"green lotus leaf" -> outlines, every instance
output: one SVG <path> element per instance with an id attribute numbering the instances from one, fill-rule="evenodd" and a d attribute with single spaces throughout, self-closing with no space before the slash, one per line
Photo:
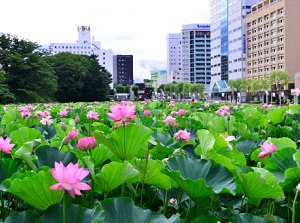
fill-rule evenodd
<path id="1" fill-rule="evenodd" d="M 36 172 L 25 170 L 27 171 L 20 173 L 21 172 L 17 172 L 10 177 L 12 178 L 8 178 L 4 180 L 3 180 L 2 184 L 0 186 L 0 190 L 2 191 L 6 191 L 10 188 L 11 184 L 14 179 L 24 179 L 26 177 L 31 177 L 36 175 Z"/>
<path id="2" fill-rule="evenodd" d="M 13 158 L 19 158 L 25 161 L 26 163 L 31 169 L 35 170 L 38 168 L 34 165 L 36 164 L 32 161 L 36 160 L 36 158 L 32 153 L 34 149 L 35 148 L 40 144 L 40 140 L 34 140 L 30 142 L 27 142 L 23 143 L 23 145 L 18 150 L 17 149 L 13 155 Z"/>
<path id="3" fill-rule="evenodd" d="M 236 148 L 247 156 L 249 156 L 253 149 L 254 149 L 260 146 L 264 141 L 264 139 L 255 140 L 250 139 L 246 140 L 237 142 L 235 146 Z"/>
<path id="4" fill-rule="evenodd" d="M 98 174 L 94 175 L 93 179 L 94 178 L 95 182 L 100 189 L 105 192 L 109 192 L 113 190 L 124 183 L 131 182 L 131 183 L 136 182 L 140 179 L 140 175 L 139 173 L 131 164 L 127 162 L 121 163 L 113 162 L 109 162 L 111 163 L 107 164 L 102 167 L 102 171 Z"/>
<path id="5" fill-rule="evenodd" d="M 17 147 L 19 148 L 26 142 L 30 142 L 34 140 L 42 138 L 42 136 L 40 132 L 36 129 L 26 127 L 22 127 L 17 130 L 13 131 L 10 136 L 12 141 L 12 142 L 17 143 Z"/>
<path id="6" fill-rule="evenodd" d="M 294 139 L 293 129 L 289 126 L 283 126 L 277 125 L 276 128 L 276 136 L 281 137 L 286 137 L 292 139 Z"/>
<path id="7" fill-rule="evenodd" d="M 0 160 L 0 183 L 1 185 L 2 181 L 10 177 L 16 172 L 17 172 L 20 164 L 21 164 L 21 160 L 19 159 L 4 159 Z"/>
<path id="8" fill-rule="evenodd" d="M 295 141 L 296 141 L 300 140 L 300 133 L 299 129 L 300 125 L 299 121 L 296 121 L 295 124 L 292 125 L 292 129 Z"/>
<path id="9" fill-rule="evenodd" d="M 30 211 L 16 212 L 14 211 L 10 213 L 8 217 L 5 219 L 5 223 L 18 223 L 16 222 L 23 223 L 31 223 L 35 222 L 38 217 L 41 216 L 36 212 L 32 211 L 28 210 Z"/>
<path id="10" fill-rule="evenodd" d="M 233 223 L 248 223 L 252 222 L 259 223 L 271 223 L 273 222 L 268 219 L 264 218 L 263 218 L 259 216 L 254 216 L 253 214 L 247 213 L 243 213 L 235 215 L 231 218 L 232 222 Z"/>
<path id="11" fill-rule="evenodd" d="M 49 170 L 46 172 L 41 170 L 38 174 L 22 179 L 15 178 L 11 183 L 10 187 L 7 191 L 17 196 L 28 204 L 40 210 L 45 210 L 52 205 L 60 202 L 64 194 L 64 191 L 54 190 L 50 190 L 49 187 L 54 184 L 57 183 Z"/>
<path id="12" fill-rule="evenodd" d="M 276 125 L 283 122 L 284 120 L 285 115 L 285 111 L 282 109 L 274 109 L 272 110 L 268 113 L 266 117 L 266 121 L 269 122 L 269 120 L 271 120 L 273 125 Z"/>
<path id="13" fill-rule="evenodd" d="M 154 147 L 154 148 L 149 151 L 149 152 L 151 155 L 152 159 L 157 159 L 161 160 L 167 157 L 175 151 L 176 150 L 172 147 L 164 146 L 159 143 Z"/>
<path id="14" fill-rule="evenodd" d="M 293 158 L 297 164 L 297 166 L 299 166 L 300 168 L 300 151 L 297 151 L 297 152 L 293 154 Z"/>
<path id="15" fill-rule="evenodd" d="M 202 197 L 216 193 L 228 193 L 235 194 L 236 185 L 233 177 L 231 173 L 224 167 L 211 161 L 197 159 L 185 156 L 178 156 L 168 159 L 168 168 L 162 170 L 163 173 L 173 178 L 178 184 L 189 196 L 193 198 Z"/>
<path id="16" fill-rule="evenodd" d="M 268 177 L 270 175 L 261 175 L 261 173 L 257 172 L 251 172 L 247 173 L 242 173 L 240 174 L 242 179 L 241 180 L 243 191 L 245 196 L 251 199 L 262 199 L 267 198 L 276 199 L 280 197 L 284 197 L 284 194 L 282 188 L 278 185 L 280 184 L 268 184 L 268 182 L 272 181 L 272 180 L 264 178 L 264 177 Z"/>
<path id="17" fill-rule="evenodd" d="M 214 137 L 215 138 L 215 142 L 213 148 L 213 150 L 217 152 L 218 153 L 222 151 L 227 150 L 229 148 L 228 144 L 225 139 L 224 137 L 223 137 L 219 134 L 215 132 L 211 132 L 211 133 Z"/>
<path id="18" fill-rule="evenodd" d="M 191 223 L 200 223 L 198 222 L 205 223 L 217 223 L 222 221 L 216 216 L 210 215 L 203 215 L 201 216 L 200 216 L 192 220 Z"/>
<path id="19" fill-rule="evenodd" d="M 221 116 L 213 116 L 210 121 L 209 120 L 208 127 L 209 129 L 214 131 L 218 133 L 222 133 L 227 132 L 227 120 L 225 120 L 225 118 Z"/>
<path id="20" fill-rule="evenodd" d="M 199 139 L 199 144 L 195 149 L 195 153 L 200 156 L 203 155 L 207 155 L 209 150 L 213 149 L 213 147 L 215 143 L 215 139 L 213 135 L 208 130 L 202 129 L 197 131 L 198 141 Z"/>
<path id="21" fill-rule="evenodd" d="M 259 134 L 251 132 L 247 125 L 244 123 L 236 122 L 235 124 L 234 122 L 234 127 L 235 127 L 238 133 L 238 137 L 237 135 L 238 140 L 257 139 L 255 140 L 259 139 Z"/>
<path id="22" fill-rule="evenodd" d="M 50 168 L 54 168 L 55 166 L 55 162 L 60 162 L 61 160 L 66 167 L 70 162 L 77 163 L 78 159 L 77 158 L 73 153 L 69 152 L 63 152 L 56 148 L 54 148 L 47 146 L 44 146 L 37 148 L 35 151 L 36 156 L 38 157 L 37 162 L 38 167 L 47 166 Z"/>
<path id="23" fill-rule="evenodd" d="M 147 127 L 150 128 L 156 125 L 157 122 L 151 117 L 143 115 L 139 116 L 139 118 L 142 124 Z"/>
<path id="24" fill-rule="evenodd" d="M 158 102 L 156 101 L 151 101 L 150 100 L 149 105 L 152 110 L 157 108 L 158 104 Z"/>
<path id="25" fill-rule="evenodd" d="M 111 136 L 107 137 L 103 133 L 99 131 L 94 133 L 95 135 L 98 134 L 97 137 L 99 141 L 109 148 L 116 156 L 122 160 L 128 160 L 132 158 L 137 154 L 138 154 L 142 147 L 146 147 L 149 138 L 153 131 L 142 125 L 137 125 L 131 124 L 126 126 L 121 126 L 112 132 Z"/>
<path id="26" fill-rule="evenodd" d="M 96 131 L 97 130 L 98 130 L 104 133 L 104 134 L 108 134 L 111 133 L 112 130 L 109 127 L 102 123 L 96 122 L 95 121 L 92 125 Z"/>
<path id="27" fill-rule="evenodd" d="M 101 223 L 114 223 L 118 222 L 127 223 L 134 223 L 151 222 L 156 223 L 154 222 L 169 223 L 177 223 L 181 222 L 180 219 L 179 214 L 173 215 L 168 219 L 160 213 L 154 213 L 147 209 L 146 210 L 139 207 L 135 206 L 133 201 L 128 198 L 115 198 L 113 199 L 107 199 L 100 202 L 100 205 L 104 211 L 105 219 Z"/>
<path id="28" fill-rule="evenodd" d="M 296 149 L 297 147 L 296 143 L 292 140 L 291 139 L 286 137 L 281 137 L 283 138 L 271 138 L 270 141 L 274 144 L 276 145 L 278 151 L 279 150 L 280 150 L 284 148 L 292 148 Z"/>
<path id="29" fill-rule="evenodd" d="M 99 144 L 96 148 L 91 150 L 91 154 L 90 155 L 93 161 L 95 166 L 97 166 L 101 164 L 112 157 L 114 155 L 105 145 L 101 144 Z"/>
<path id="30" fill-rule="evenodd" d="M 277 179 L 277 182 L 284 182 L 285 178 L 284 174 L 287 169 L 290 168 L 296 167 L 297 165 L 294 159 L 293 160 L 293 155 L 296 151 L 295 149 L 291 148 L 285 148 L 287 149 L 283 149 L 279 150 L 272 155 L 269 159 L 265 167 L 265 169 L 266 169 L 273 173 Z"/>
<path id="31" fill-rule="evenodd" d="M 160 172 L 163 167 L 162 161 L 148 159 L 150 160 L 144 160 L 138 159 L 140 160 L 135 160 L 135 168 L 140 172 L 141 178 L 141 182 L 158 187 L 158 188 L 167 190 L 171 188 L 171 181 L 170 177 L 169 177 L 164 174 Z"/>
<path id="32" fill-rule="evenodd" d="M 157 144 L 159 144 L 163 146 L 176 148 L 179 148 L 180 145 L 179 145 L 178 141 L 175 141 L 174 138 L 173 138 L 168 135 L 159 133 L 158 131 L 154 131 L 154 132 L 151 136 L 151 138 L 157 142 Z"/>
<path id="33" fill-rule="evenodd" d="M 18 117 L 17 114 L 17 110 L 15 109 L 9 108 L 4 114 L 1 121 L 1 124 L 4 125 L 12 123 L 16 121 Z"/>
<path id="34" fill-rule="evenodd" d="M 103 211 L 99 206 L 95 206 L 93 209 L 89 209 L 81 206 L 77 204 L 67 204 L 66 207 L 66 222 L 71 223 L 100 223 L 104 219 L 104 215 Z M 55 223 L 62 222 L 62 205 L 58 204 L 57 204 L 50 207 L 45 211 L 41 217 L 37 219 L 36 223 Z"/>
<path id="35" fill-rule="evenodd" d="M 264 115 L 259 111 L 254 108 L 255 107 L 249 106 L 247 107 L 242 110 L 243 118 L 245 120 L 249 119 L 250 116 L 253 119 L 259 119 Z"/>
<path id="36" fill-rule="evenodd" d="M 43 139 L 47 140 L 51 140 L 52 139 L 56 136 L 57 132 L 55 127 L 51 125 L 44 125 L 40 126 L 36 126 L 36 129 L 43 135 Z"/>
<path id="37" fill-rule="evenodd" d="M 211 113 L 201 113 L 200 115 L 202 126 L 203 124 L 203 128 L 207 128 L 208 126 L 208 124 L 214 115 Z"/>

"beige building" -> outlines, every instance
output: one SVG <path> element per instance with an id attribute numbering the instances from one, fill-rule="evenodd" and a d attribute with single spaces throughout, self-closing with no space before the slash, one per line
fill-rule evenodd
<path id="1" fill-rule="evenodd" d="M 246 40 L 247 48 L 247 53 L 246 62 L 247 66 L 246 73 L 248 78 L 254 79 L 267 77 L 271 71 L 278 70 L 286 70 L 291 76 L 289 87 L 289 89 L 294 88 L 295 73 L 300 73 L 300 0 L 262 0 L 261 2 L 256 4 L 251 7 L 251 11 L 246 18 L 247 36 Z"/>

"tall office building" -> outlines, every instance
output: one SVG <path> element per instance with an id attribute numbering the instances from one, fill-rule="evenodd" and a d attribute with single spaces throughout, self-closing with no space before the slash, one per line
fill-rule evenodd
<path id="1" fill-rule="evenodd" d="M 226 81 L 239 78 L 246 77 L 246 33 L 245 29 L 246 15 L 251 9 L 251 6 L 259 2 L 261 0 L 210 0 L 211 42 L 211 87 L 217 81 L 223 80 Z"/>
<path id="2" fill-rule="evenodd" d="M 101 49 L 100 45 L 100 41 L 95 41 L 94 37 L 91 38 L 90 27 L 88 26 L 78 26 L 77 30 L 78 34 L 78 38 L 77 43 L 51 43 L 49 47 L 50 53 L 54 55 L 63 52 L 69 52 L 73 54 L 87 55 L 91 55 L 94 54 L 98 56 L 97 58 L 100 65 L 106 68 L 106 70 L 112 74 L 113 74 L 113 51 L 111 50 L 107 50 Z"/>
<path id="3" fill-rule="evenodd" d="M 211 63 L 210 34 L 210 24 L 187 24 L 182 26 L 181 37 L 181 73 L 181 80 L 185 82 L 196 83 L 202 83 L 208 89 L 209 89 L 211 78 Z"/>
<path id="4" fill-rule="evenodd" d="M 247 28 L 247 77 L 254 79 L 267 77 L 271 71 L 280 70 L 288 71 L 290 75 L 290 84 L 289 89 L 294 88 L 295 76 L 296 73 L 300 73 L 300 46 L 299 42 L 300 32 L 300 0 L 265 0 L 251 7 L 251 11 L 247 16 L 246 20 Z"/>
<path id="5" fill-rule="evenodd" d="M 114 70 L 113 83 L 116 84 L 127 84 L 132 85 L 133 83 L 133 55 L 115 55 L 113 56 L 114 64 Z"/>
<path id="6" fill-rule="evenodd" d="M 166 39 L 167 47 L 167 72 L 165 77 L 166 81 L 171 81 L 165 83 L 170 83 L 170 82 L 175 81 L 177 82 L 180 81 L 181 78 L 179 78 L 179 80 L 174 79 L 174 74 L 179 72 L 181 69 L 181 33 L 170 33 L 172 34 L 168 34 Z"/>

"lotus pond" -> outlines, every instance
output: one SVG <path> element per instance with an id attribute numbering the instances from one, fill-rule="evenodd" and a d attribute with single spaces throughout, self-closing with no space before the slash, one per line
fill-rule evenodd
<path id="1" fill-rule="evenodd" d="M 202 102 L 146 101 L 144 102 L 126 102 L 8 105 L 0 106 L 0 222 L 47 223 L 102 223 L 183 222 L 200 223 L 229 222 L 255 222 L 259 223 L 278 222 L 300 222 L 300 206 L 298 193 L 300 192 L 300 154 L 299 149 L 300 135 L 300 105 L 288 105 L 281 107 L 266 105 L 241 105 L 221 104 L 217 102 Z"/>

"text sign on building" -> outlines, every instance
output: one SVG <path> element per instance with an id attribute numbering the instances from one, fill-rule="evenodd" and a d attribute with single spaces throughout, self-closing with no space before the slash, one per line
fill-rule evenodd
<path id="1" fill-rule="evenodd" d="M 204 29 L 210 29 L 210 25 L 205 25 L 197 24 L 197 28 Z"/>

